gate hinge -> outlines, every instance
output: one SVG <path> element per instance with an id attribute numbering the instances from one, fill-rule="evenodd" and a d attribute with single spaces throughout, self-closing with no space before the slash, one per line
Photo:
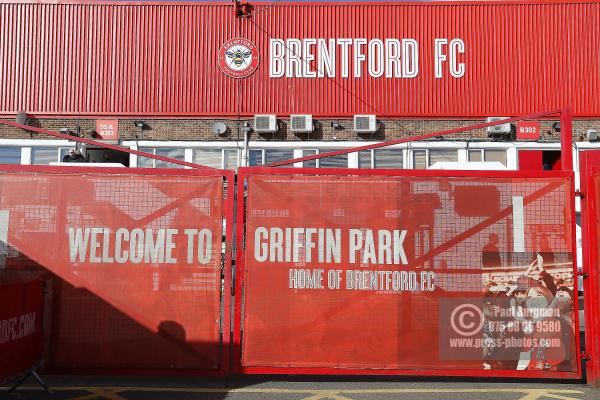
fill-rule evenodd
<path id="1" fill-rule="evenodd" d="M 591 358 L 589 354 L 584 352 L 581 352 L 580 355 L 580 359 L 583 360 L 590 360 Z"/>
<path id="2" fill-rule="evenodd" d="M 579 272 L 579 271 L 574 275 L 579 276 L 580 276 L 585 279 L 586 278 L 588 277 L 588 273 L 586 272 Z"/>
<path id="3" fill-rule="evenodd" d="M 575 196 L 582 198 L 586 197 L 585 196 L 585 193 L 579 190 L 576 190 L 575 192 Z"/>

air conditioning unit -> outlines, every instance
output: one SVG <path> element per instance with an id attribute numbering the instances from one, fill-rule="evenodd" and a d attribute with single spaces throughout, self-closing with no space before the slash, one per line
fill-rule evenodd
<path id="1" fill-rule="evenodd" d="M 278 128 L 277 123 L 277 119 L 275 115 L 254 115 L 254 131 L 259 132 L 272 133 L 277 132 Z"/>
<path id="2" fill-rule="evenodd" d="M 587 139 L 590 141 L 598 141 L 599 139 L 599 132 L 596 130 L 589 129 L 586 133 Z"/>
<path id="3" fill-rule="evenodd" d="M 486 130 L 489 137 L 497 135 L 500 136 L 506 135 L 511 133 L 511 123 L 506 123 L 487 127 Z M 488 117 L 486 121 L 487 123 L 494 122 L 502 120 L 509 118 L 510 117 Z"/>
<path id="4" fill-rule="evenodd" d="M 313 126 L 312 115 L 290 115 L 291 131 L 294 132 L 304 133 L 313 131 Z"/>
<path id="5" fill-rule="evenodd" d="M 377 121 L 375 115 L 354 115 L 354 132 L 377 132 Z"/>

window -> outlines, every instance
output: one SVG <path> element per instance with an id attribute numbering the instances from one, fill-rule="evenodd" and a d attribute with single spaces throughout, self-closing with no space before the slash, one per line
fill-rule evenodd
<path id="1" fill-rule="evenodd" d="M 71 149 L 72 148 L 60 148 L 59 159 L 59 160 L 61 163 L 64 158 L 64 157 L 68 155 Z"/>
<path id="2" fill-rule="evenodd" d="M 274 162 L 287 160 L 295 158 L 292 149 L 264 149 L 265 157 L 265 164 L 268 164 Z M 293 167 L 293 164 L 281 166 L 284 167 Z"/>
<path id="3" fill-rule="evenodd" d="M 167 157 L 183 161 L 185 161 L 185 149 L 179 148 L 141 148 L 138 150 L 145 152 L 153 154 L 160 156 Z M 151 168 L 184 168 L 183 166 L 164 161 L 157 160 L 145 157 L 138 157 L 137 165 L 140 167 Z"/>
<path id="4" fill-rule="evenodd" d="M 468 161 L 471 162 L 483 162 L 483 150 L 479 149 L 475 149 L 477 150 L 469 150 L 468 153 Z"/>
<path id="5" fill-rule="evenodd" d="M 54 162 L 62 162 L 64 156 L 68 155 L 70 148 L 42 147 L 32 147 L 31 152 L 31 164 L 36 165 L 48 165 Z"/>
<path id="6" fill-rule="evenodd" d="M 52 162 L 58 161 L 58 156 L 59 152 L 57 148 L 31 148 L 31 164 L 38 165 L 48 165 Z"/>
<path id="7" fill-rule="evenodd" d="M 248 155 L 249 156 L 248 163 L 249 166 L 259 166 L 279 161 L 289 160 L 294 158 L 294 153 L 292 149 L 250 149 Z M 285 165 L 282 167 L 293 167 L 293 163 L 292 165 Z"/>
<path id="8" fill-rule="evenodd" d="M 193 155 L 193 162 L 197 164 L 209 167 L 216 168 L 222 168 L 223 149 L 195 149 Z"/>
<path id="9" fill-rule="evenodd" d="M 494 150 L 486 149 L 484 153 L 485 161 L 488 162 L 492 162 L 494 161 L 499 162 L 505 166 L 507 165 L 507 159 L 506 150 Z"/>
<path id="10" fill-rule="evenodd" d="M 167 157 L 183 161 L 185 161 L 185 149 L 177 148 L 156 148 L 155 154 L 159 156 Z M 184 168 L 183 166 L 159 160 L 155 160 L 155 168 Z"/>
<path id="11" fill-rule="evenodd" d="M 374 150 L 360 151 L 358 157 L 358 168 L 364 168 L 397 169 L 403 169 L 403 149 L 376 149 Z"/>
<path id="12" fill-rule="evenodd" d="M 193 162 L 202 165 L 214 168 L 223 169 L 237 169 L 238 165 L 238 149 L 221 149 L 199 148 L 194 150 L 193 158 Z"/>
<path id="13" fill-rule="evenodd" d="M 318 166 L 318 160 L 311 160 L 307 161 L 303 161 L 303 167 L 306 168 L 317 168 Z M 306 149 L 304 150 L 303 151 L 303 157 L 311 156 L 317 154 L 317 150 L 315 149 Z"/>
<path id="14" fill-rule="evenodd" d="M 0 164 L 21 164 L 21 147 L 0 147 Z"/>
<path id="15" fill-rule="evenodd" d="M 372 168 L 372 150 L 365 150 L 367 151 L 362 151 L 358 152 L 358 168 Z"/>
<path id="16" fill-rule="evenodd" d="M 506 150 L 500 149 L 470 149 L 468 153 L 469 161 L 472 162 L 499 162 L 505 166 L 506 166 L 507 162 Z"/>
<path id="17" fill-rule="evenodd" d="M 238 164 L 239 166 L 238 159 L 238 150 L 236 149 L 224 149 L 223 152 L 223 168 L 226 169 L 236 169 L 237 171 Z"/>
<path id="18" fill-rule="evenodd" d="M 392 169 L 394 168 L 399 169 L 403 169 L 403 153 L 402 149 L 382 149 L 378 150 L 374 150 L 375 156 L 375 168 Z"/>
<path id="19" fill-rule="evenodd" d="M 207 167 L 223 169 L 237 169 L 238 165 L 238 153 L 237 149 L 194 149 L 194 163 L 207 166 Z"/>
<path id="20" fill-rule="evenodd" d="M 334 156 L 330 157 L 327 157 L 319 159 L 319 167 L 324 168 L 348 168 L 348 154 L 342 154 Z M 341 149 L 324 149 L 320 151 L 320 154 L 325 153 L 336 151 Z"/>
<path id="21" fill-rule="evenodd" d="M 262 157 L 263 153 L 263 150 L 255 149 L 250 149 L 248 152 L 248 166 L 259 166 L 263 165 L 263 161 Z"/>
<path id="22" fill-rule="evenodd" d="M 458 162 L 458 154 L 457 150 L 453 149 L 429 149 L 429 162 L 428 167 L 438 162 Z"/>
<path id="23" fill-rule="evenodd" d="M 425 169 L 428 167 L 427 158 L 427 151 L 425 150 L 414 150 L 412 151 L 413 159 L 413 168 L 416 169 Z"/>
<path id="24" fill-rule="evenodd" d="M 138 156 L 137 161 L 137 166 L 139 167 L 146 168 L 150 168 L 154 167 L 154 160 L 146 157 L 140 156 Z M 145 152 L 149 153 L 154 154 L 154 149 L 148 148 L 139 148 L 139 151 Z"/>
<path id="25" fill-rule="evenodd" d="M 421 150 L 412 150 L 413 164 L 413 169 L 426 169 L 431 166 L 437 162 L 458 162 L 458 153 L 456 149 L 425 149 Z"/>

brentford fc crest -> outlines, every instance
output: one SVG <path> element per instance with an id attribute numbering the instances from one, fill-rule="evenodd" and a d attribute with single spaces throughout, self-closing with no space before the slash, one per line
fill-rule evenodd
<path id="1" fill-rule="evenodd" d="M 257 69 L 259 62 L 259 52 L 255 45 L 249 40 L 242 38 L 235 38 L 229 40 L 223 44 L 219 52 L 219 65 L 222 71 L 227 75 L 233 78 L 244 78 L 250 76 Z"/>

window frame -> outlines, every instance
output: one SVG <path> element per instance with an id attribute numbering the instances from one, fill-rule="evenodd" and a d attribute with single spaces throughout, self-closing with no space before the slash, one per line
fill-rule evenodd
<path id="1" fill-rule="evenodd" d="M 192 152 L 190 148 L 177 146 L 158 146 L 154 147 L 150 146 L 140 146 L 138 151 L 143 151 L 155 155 L 157 150 L 183 150 L 184 157 L 182 161 L 190 162 Z M 151 157 L 152 166 L 140 166 L 139 164 L 140 160 L 137 156 L 135 166 L 138 168 L 157 168 L 180 169 L 189 169 L 190 167 L 170 163 L 168 167 L 157 167 L 155 162 L 161 162 Z M 148 149 L 152 149 L 152 153 L 149 152 Z"/>
<path id="2" fill-rule="evenodd" d="M 221 152 L 219 169 L 230 169 L 235 171 L 239 168 L 240 164 L 240 150 L 236 147 L 216 147 L 210 146 L 212 147 L 200 146 L 191 147 L 192 158 L 190 162 L 195 163 L 195 154 L 197 150 L 218 150 Z M 235 158 L 235 168 L 226 168 L 225 165 L 226 155 L 226 151 L 236 151 Z"/>
<path id="3" fill-rule="evenodd" d="M 29 165 L 52 165 L 50 164 L 34 164 L 34 154 L 36 150 L 56 150 L 56 159 L 52 162 L 62 162 L 63 158 L 70 150 L 75 148 L 74 144 L 73 146 L 30 146 Z M 63 150 L 66 151 L 65 154 L 62 154 Z"/>
<path id="4" fill-rule="evenodd" d="M 434 151 L 438 150 L 445 151 L 456 151 L 456 162 L 462 162 L 461 151 L 466 151 L 464 141 L 462 145 L 457 143 L 447 144 L 447 143 L 431 146 L 430 147 L 412 146 L 409 149 L 409 153 L 408 157 L 409 161 L 409 169 L 415 169 L 414 155 L 415 151 L 424 151 L 425 153 L 426 166 L 423 170 L 429 169 L 431 165 L 430 151 Z M 468 154 L 465 156 L 468 157 Z"/>
<path id="5" fill-rule="evenodd" d="M 0 145 L 0 149 L 14 149 L 18 151 L 18 157 L 19 163 L 12 163 L 6 165 L 23 165 L 24 153 L 24 148 L 25 147 L 14 144 L 16 145 L 7 144 L 9 145 Z M 0 164 L 5 164 L 7 163 L 3 162 L 0 158 Z"/>

